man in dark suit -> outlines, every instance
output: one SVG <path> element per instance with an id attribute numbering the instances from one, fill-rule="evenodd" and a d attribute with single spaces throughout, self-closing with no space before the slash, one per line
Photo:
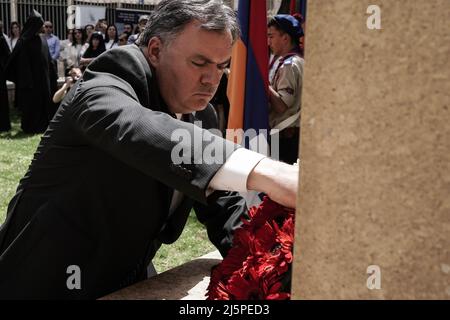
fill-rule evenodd
<path id="1" fill-rule="evenodd" d="M 233 233 L 245 211 L 245 201 L 233 191 L 255 190 L 267 193 L 272 199 L 287 206 L 294 207 L 297 187 L 298 168 L 273 161 L 214 135 L 189 122 L 196 119 L 205 120 L 209 126 L 215 126 L 208 103 L 218 86 L 223 72 L 231 57 L 231 48 L 239 33 L 234 11 L 217 1 L 199 0 L 165 0 L 157 7 L 138 44 L 111 50 L 95 60 L 65 98 L 43 137 L 28 172 L 21 181 L 16 194 L 9 206 L 6 220 L 0 231 L 0 299 L 25 298 L 91 299 L 100 297 L 146 278 L 146 269 L 161 244 L 174 242 L 182 232 L 191 208 L 195 209 L 198 218 L 206 226 L 210 240 L 224 256 L 230 247 Z M 221 152 L 222 161 L 211 164 L 203 158 L 206 149 L 212 146 Z M 73 267 L 81 272 L 81 285 L 74 288 L 67 284 Z M 201 141 L 175 140 L 171 136 L 175 130 L 181 130 L 193 137 L 202 137 Z M 183 152 L 183 164 L 173 160 L 173 151 L 178 146 Z"/>

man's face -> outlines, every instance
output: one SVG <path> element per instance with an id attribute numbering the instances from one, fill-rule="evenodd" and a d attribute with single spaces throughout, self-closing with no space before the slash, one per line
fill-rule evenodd
<path id="1" fill-rule="evenodd" d="M 172 113 L 190 113 L 204 109 L 215 94 L 224 71 L 231 59 L 232 43 L 232 36 L 230 31 L 221 33 L 202 29 L 198 22 L 190 22 L 178 36 L 167 44 L 161 44 L 159 51 L 152 46 L 153 40 L 148 45 L 150 62 L 156 70 L 156 75 L 161 94 Z"/>
<path id="2" fill-rule="evenodd" d="M 45 23 L 44 24 L 44 32 L 49 35 L 52 34 L 53 30 L 53 25 L 51 23 L 47 22 Z"/>
<path id="3" fill-rule="evenodd" d="M 132 33 L 132 29 L 131 25 L 126 24 L 125 26 L 124 24 L 124 32 L 131 33 Z"/>
<path id="4" fill-rule="evenodd" d="M 286 35 L 281 33 L 279 30 L 272 26 L 268 28 L 268 44 L 271 50 L 274 55 L 282 55 L 285 46 L 286 40 Z"/>

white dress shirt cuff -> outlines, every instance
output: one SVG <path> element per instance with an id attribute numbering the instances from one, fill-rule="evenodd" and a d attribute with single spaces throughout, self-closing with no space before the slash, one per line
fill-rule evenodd
<path id="1" fill-rule="evenodd" d="M 247 192 L 247 180 L 249 175 L 259 162 L 267 156 L 243 148 L 239 148 L 233 153 L 215 175 L 209 184 L 208 191 L 211 189 L 217 190 L 228 191 Z"/>

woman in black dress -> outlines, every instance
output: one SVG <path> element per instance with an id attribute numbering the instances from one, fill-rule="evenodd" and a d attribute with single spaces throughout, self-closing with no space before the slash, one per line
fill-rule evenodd
<path id="1" fill-rule="evenodd" d="M 3 31 L 0 29 L 0 132 L 10 131 L 11 127 L 9 113 L 9 108 L 8 93 L 6 83 L 5 69 L 6 63 L 10 54 L 9 47 L 7 41 L 3 35 Z"/>
<path id="2" fill-rule="evenodd" d="M 6 71 L 7 79 L 15 83 L 16 87 L 16 106 L 21 112 L 21 127 L 24 132 L 33 134 L 38 133 L 44 133 L 54 112 L 54 108 L 51 100 L 50 79 L 51 61 L 46 39 L 39 34 L 44 22 L 43 18 L 37 11 L 33 10 L 26 22 L 22 34 L 13 51 L 6 67 Z"/>
<path id="3" fill-rule="evenodd" d="M 87 67 L 93 60 L 101 54 L 106 51 L 105 42 L 103 36 L 100 32 L 96 32 L 94 33 L 93 33 L 89 41 L 89 46 L 80 61 L 80 65 L 84 68 L 83 69 Z"/>

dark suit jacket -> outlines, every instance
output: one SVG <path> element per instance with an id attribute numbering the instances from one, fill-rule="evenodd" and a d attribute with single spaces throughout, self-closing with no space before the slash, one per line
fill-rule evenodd
<path id="1" fill-rule="evenodd" d="M 178 128 L 186 129 L 194 138 L 194 132 L 203 133 L 212 144 L 223 144 L 223 151 L 230 143 L 189 123 L 176 120 L 160 97 L 152 71 L 143 54 L 136 45 L 107 51 L 90 65 L 81 79 L 66 96 L 43 137 L 28 171 L 21 181 L 16 194 L 10 203 L 6 220 L 0 231 L 0 299 L 19 298 L 54 298 L 58 299 L 97 298 L 131 284 L 145 277 L 146 267 L 161 244 L 174 242 L 180 235 L 193 205 L 200 221 L 206 225 L 210 239 L 224 255 L 230 247 L 233 230 L 239 225 L 241 216 L 245 211 L 245 201 L 234 193 L 216 192 L 207 198 L 205 194 L 206 188 L 221 165 L 175 165 L 171 159 L 172 148 L 180 142 L 171 141 L 171 133 Z M 81 290 L 68 290 L 66 283 L 68 277 L 67 268 L 73 264 L 81 268 Z M 169 209 L 173 189 L 178 189 L 187 196 L 175 212 L 169 216 Z M 198 118 L 211 119 L 210 109 L 196 114 Z M 191 151 L 191 159 L 194 164 L 194 143 L 182 141 Z M 210 142 L 203 142 L 198 146 L 203 150 Z M 237 148 L 234 144 L 227 147 Z"/>

